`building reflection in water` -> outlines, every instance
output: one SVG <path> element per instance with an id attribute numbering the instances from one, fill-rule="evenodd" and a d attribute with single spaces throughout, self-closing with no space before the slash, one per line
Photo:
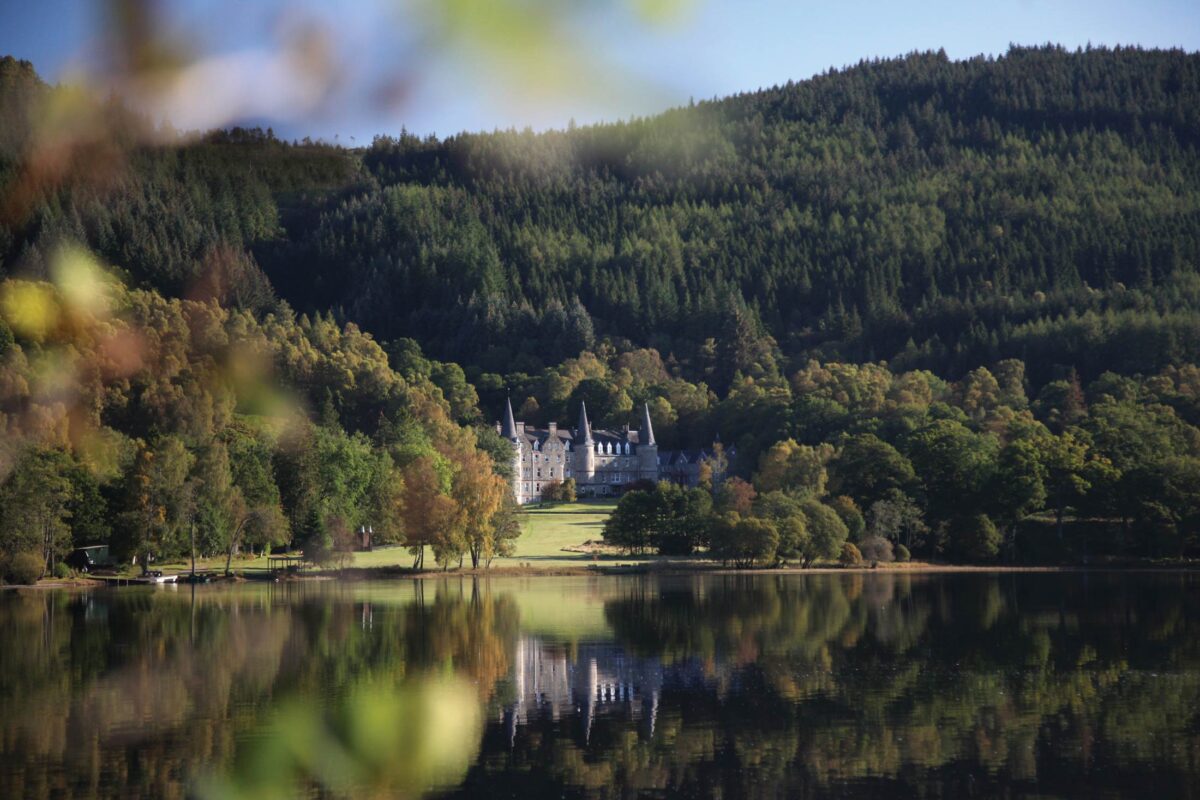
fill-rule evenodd
<path id="1" fill-rule="evenodd" d="M 630 656 L 617 646 L 603 643 L 582 643 L 573 647 L 548 642 L 536 637 L 522 636 L 517 643 L 513 665 L 514 700 L 501 710 L 500 719 L 511 744 L 515 741 L 518 729 L 536 718 L 548 718 L 556 722 L 573 717 L 578 720 L 580 737 L 586 745 L 596 716 L 604 714 L 622 715 L 638 723 L 639 729 L 645 737 L 653 736 L 661 694 L 665 684 L 702 680 L 699 664 L 675 664 L 665 667 L 657 660 Z"/>

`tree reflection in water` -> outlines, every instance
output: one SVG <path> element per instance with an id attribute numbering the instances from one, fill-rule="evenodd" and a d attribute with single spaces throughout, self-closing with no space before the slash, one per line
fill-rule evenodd
<path id="1" fill-rule="evenodd" d="M 299 584 L 169 591 L 33 592 L 0 594 L 0 796 L 247 797 L 322 795 L 588 796 L 683 795 L 700 797 L 840 795 L 1191 795 L 1200 775 L 1200 647 L 1194 576 L 1114 574 L 914 576 L 892 573 L 562 580 L 556 617 L 600 615 L 581 637 L 539 623 L 546 597 L 528 581 L 425 581 L 382 584 Z"/>

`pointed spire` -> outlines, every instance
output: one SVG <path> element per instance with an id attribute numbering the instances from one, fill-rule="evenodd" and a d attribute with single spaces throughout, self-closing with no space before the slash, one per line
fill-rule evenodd
<path id="1" fill-rule="evenodd" d="M 587 416 L 586 405 L 582 400 L 581 402 L 580 413 L 578 429 L 576 433 L 576 437 L 581 443 L 588 444 L 593 444 L 590 426 Z"/>
<path id="2" fill-rule="evenodd" d="M 517 440 L 518 438 L 516 425 L 511 404 L 511 397 L 506 398 L 506 408 L 501 431 L 501 435 L 505 438 L 511 440 Z"/>
<path id="3" fill-rule="evenodd" d="M 640 444 L 644 446 L 656 446 L 648 405 L 648 403 L 644 403 L 642 426 L 641 434 L 639 438 Z"/>

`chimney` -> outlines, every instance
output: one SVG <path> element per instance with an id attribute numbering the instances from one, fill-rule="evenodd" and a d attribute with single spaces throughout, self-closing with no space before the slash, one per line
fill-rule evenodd
<path id="1" fill-rule="evenodd" d="M 557 423 L 552 421 L 548 423 L 548 433 L 551 438 L 555 438 L 557 435 Z"/>

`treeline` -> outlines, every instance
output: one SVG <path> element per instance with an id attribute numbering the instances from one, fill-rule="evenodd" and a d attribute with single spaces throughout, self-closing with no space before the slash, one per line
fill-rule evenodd
<path id="1" fill-rule="evenodd" d="M 28 582 L 49 571 L 65 572 L 61 558 L 74 547 L 108 543 L 118 559 L 139 564 L 186 557 L 194 548 L 200 556 L 225 555 L 290 543 L 316 562 L 341 561 L 356 547 L 358 527 L 370 526 L 375 543 L 407 544 L 420 564 L 429 545 L 439 565 L 486 565 L 520 533 L 506 480 L 473 431 L 451 420 L 451 404 L 426 375 L 437 371 L 417 353 L 409 353 L 406 376 L 392 369 L 383 348 L 352 325 L 339 325 L 327 317 L 296 316 L 286 308 L 259 317 L 209 301 L 169 300 L 152 291 L 130 290 L 108 277 L 82 252 L 57 255 L 58 284 L 16 280 L 0 282 L 0 533 L 0 576 Z"/>
<path id="2" fill-rule="evenodd" d="M 700 553 L 742 566 L 791 562 L 807 565 L 818 559 L 888 561 L 913 554 L 962 561 L 1059 561 L 1101 556 L 1176 557 L 1200 552 L 1200 370 L 1192 364 L 1136 379 L 1107 372 L 1086 386 L 1075 373 L 1049 383 L 1030 399 L 1022 362 L 1008 359 L 948 383 L 926 371 L 894 372 L 880 364 L 810 363 L 785 381 L 742 378 L 710 414 L 721 421 L 726 441 L 737 443 L 737 476 L 686 491 L 668 483 L 631 492 L 622 499 L 605 529 L 605 540 L 634 552 Z"/>

